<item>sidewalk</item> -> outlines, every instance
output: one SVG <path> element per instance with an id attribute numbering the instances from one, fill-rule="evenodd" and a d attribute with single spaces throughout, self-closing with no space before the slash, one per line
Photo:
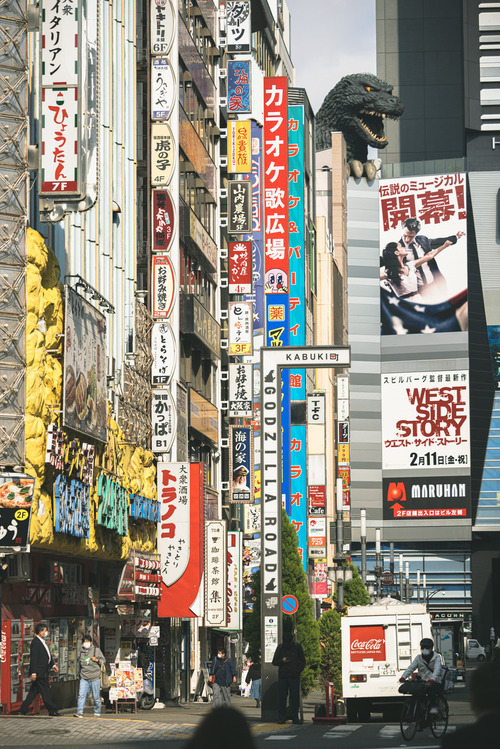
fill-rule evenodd
<path id="1" fill-rule="evenodd" d="M 162 741 L 176 739 L 187 739 L 195 731 L 198 724 L 211 710 L 210 703 L 197 702 L 147 711 L 111 713 L 103 713 L 99 720 L 93 717 L 92 708 L 87 708 L 83 719 L 73 718 L 74 709 L 61 710 L 62 717 L 51 717 L 43 713 L 39 716 L 0 716 L 0 746 L 26 746 L 36 744 L 41 746 L 113 744 L 131 742 Z M 275 723 L 263 723 L 260 718 L 260 708 L 255 708 L 255 700 L 237 695 L 232 696 L 232 705 L 241 711 L 250 723 L 254 734 L 271 733 L 286 728 Z M 304 706 L 304 721 L 310 721 L 315 707 Z M 310 696 L 306 699 L 310 704 Z"/>

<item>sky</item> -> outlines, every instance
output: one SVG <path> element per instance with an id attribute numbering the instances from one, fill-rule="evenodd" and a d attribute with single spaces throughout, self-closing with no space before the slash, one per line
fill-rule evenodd
<path id="1" fill-rule="evenodd" d="M 292 60 L 296 70 L 296 87 L 306 88 L 314 113 L 318 111 L 326 95 L 344 75 L 355 73 L 368 72 L 376 73 L 375 5 L 377 0 L 286 0 L 291 16 L 292 40 Z"/>

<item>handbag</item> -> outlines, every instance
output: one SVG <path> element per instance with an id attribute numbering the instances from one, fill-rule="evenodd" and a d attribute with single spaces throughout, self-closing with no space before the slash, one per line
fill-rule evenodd
<path id="1" fill-rule="evenodd" d="M 103 660 L 100 665 L 100 686 L 102 690 L 109 690 L 110 686 L 110 682 L 107 671 L 105 661 Z M 96 652 L 96 648 L 94 646 L 94 657 Z"/>

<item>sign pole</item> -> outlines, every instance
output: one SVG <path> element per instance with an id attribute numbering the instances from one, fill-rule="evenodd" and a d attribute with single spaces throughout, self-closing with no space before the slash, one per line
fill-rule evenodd
<path id="1" fill-rule="evenodd" d="M 278 672 L 272 661 L 277 645 L 282 639 L 281 577 L 282 565 L 281 530 L 282 495 L 281 476 L 281 370 L 301 368 L 346 368 L 350 366 L 350 347 L 316 346 L 312 347 L 261 347 L 261 401 L 262 447 L 261 469 L 262 473 L 261 526 L 262 558 L 261 569 L 261 615 L 262 687 L 261 718 L 265 721 L 276 721 L 278 708 Z"/>

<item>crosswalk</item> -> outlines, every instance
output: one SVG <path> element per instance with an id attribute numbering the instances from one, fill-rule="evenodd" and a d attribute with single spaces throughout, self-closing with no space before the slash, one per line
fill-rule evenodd
<path id="1" fill-rule="evenodd" d="M 375 726 L 362 724 L 346 724 L 344 725 L 333 726 L 323 732 L 320 738 L 334 743 L 349 744 L 348 739 L 356 732 L 364 728 L 370 728 L 370 739 L 373 741 L 381 740 L 382 741 L 398 739 L 401 736 L 399 724 L 385 725 L 374 731 Z M 293 733 L 279 733 L 268 736 L 265 740 L 270 741 L 289 741 L 297 738 L 298 734 L 294 731 Z M 447 733 L 451 733 L 456 730 L 456 726 L 449 725 L 447 729 Z M 424 738 L 432 739 L 430 734 Z M 431 749 L 429 744 L 427 749 Z"/>

